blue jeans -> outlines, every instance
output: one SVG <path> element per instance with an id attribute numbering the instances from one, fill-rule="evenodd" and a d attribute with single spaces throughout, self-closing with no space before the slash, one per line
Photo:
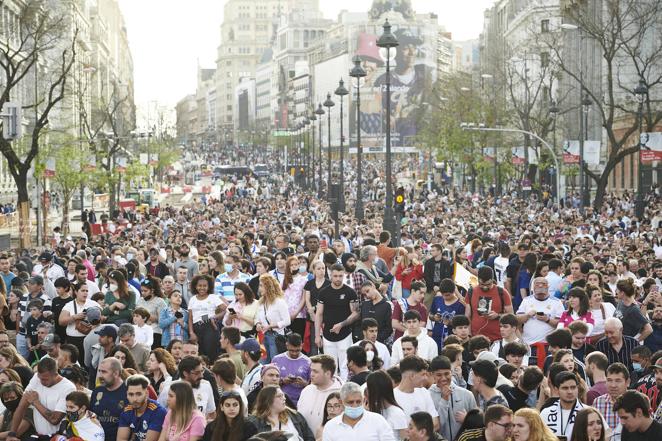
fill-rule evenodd
<path id="1" fill-rule="evenodd" d="M 18 353 L 22 356 L 27 359 L 29 355 L 29 352 L 26 335 L 18 334 L 16 336 L 16 348 Z"/>
<path id="2" fill-rule="evenodd" d="M 264 363 L 267 364 L 271 363 L 272 358 L 279 354 L 278 353 L 275 339 L 276 335 L 273 331 L 269 331 L 264 334 L 264 338 L 263 343 L 267 353 L 266 358 Z"/>

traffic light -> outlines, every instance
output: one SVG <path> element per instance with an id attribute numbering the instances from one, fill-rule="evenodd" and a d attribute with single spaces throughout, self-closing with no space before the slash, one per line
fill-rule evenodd
<path id="1" fill-rule="evenodd" d="M 396 189 L 395 196 L 395 211 L 398 213 L 404 213 L 405 209 L 405 191 L 403 187 L 399 187 Z"/>

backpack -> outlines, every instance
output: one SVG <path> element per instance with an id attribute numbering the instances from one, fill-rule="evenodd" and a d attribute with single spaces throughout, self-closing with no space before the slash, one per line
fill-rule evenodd
<path id="1" fill-rule="evenodd" d="M 500 287 L 497 286 L 499 296 L 501 303 L 501 313 L 505 313 L 504 293 L 504 289 Z M 469 307 L 471 307 L 472 295 L 473 291 L 473 287 L 470 287 L 467 294 L 469 301 Z"/>

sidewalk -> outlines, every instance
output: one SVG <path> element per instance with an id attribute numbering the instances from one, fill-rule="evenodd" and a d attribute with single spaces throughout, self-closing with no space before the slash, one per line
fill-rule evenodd
<path id="1" fill-rule="evenodd" d="M 18 219 L 16 219 L 15 225 L 11 226 L 0 227 L 0 235 L 9 234 L 12 247 L 17 247 L 19 240 L 19 234 Z M 78 220 L 70 220 L 69 225 L 69 232 L 74 238 L 82 232 L 82 223 Z M 49 216 L 48 221 L 48 235 L 52 234 L 53 228 L 60 225 L 62 217 L 60 214 Z M 32 243 L 34 247 L 36 244 L 36 240 L 37 224 L 35 216 L 33 214 L 30 219 L 31 221 L 31 225 Z M 73 217 L 70 212 L 70 219 Z"/>

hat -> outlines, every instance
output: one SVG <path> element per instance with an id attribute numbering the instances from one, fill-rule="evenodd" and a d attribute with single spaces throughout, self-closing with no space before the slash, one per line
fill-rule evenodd
<path id="1" fill-rule="evenodd" d="M 657 362 L 652 367 L 652 369 L 662 369 L 662 358 L 659 358 Z"/>
<path id="2" fill-rule="evenodd" d="M 358 56 L 363 60 L 373 61 L 382 64 L 382 59 L 379 53 L 379 49 L 377 45 L 377 36 L 365 33 L 360 33 L 358 39 L 358 48 L 356 54 Z"/>
<path id="3" fill-rule="evenodd" d="M 263 377 L 268 370 L 273 369 L 277 370 L 280 374 L 280 370 L 278 366 L 274 364 L 267 364 L 261 367 L 260 376 Z"/>
<path id="4" fill-rule="evenodd" d="M 117 338 L 117 331 L 115 327 L 110 325 L 107 325 L 95 331 L 95 335 L 96 334 L 100 336 L 106 336 L 110 337 Z"/>
<path id="5" fill-rule="evenodd" d="M 351 253 L 343 253 L 341 257 L 341 261 L 343 265 L 346 265 L 347 261 L 352 258 L 356 260 L 357 259 L 355 254 Z"/>
<path id="6" fill-rule="evenodd" d="M 100 321 L 101 319 L 101 309 L 97 307 L 91 307 L 86 310 L 86 317 L 88 322 Z"/>
<path id="7" fill-rule="evenodd" d="M 261 348 L 259 342 L 254 338 L 246 338 L 242 343 L 235 345 L 235 348 L 239 350 L 244 351 L 255 354 L 261 352 Z"/>
<path id="8" fill-rule="evenodd" d="M 33 284 L 43 285 L 44 284 L 44 280 L 42 276 L 38 275 L 34 275 L 36 276 L 32 276 L 28 281 L 28 283 Z"/>
<path id="9" fill-rule="evenodd" d="M 44 339 L 42 343 L 41 342 L 41 347 L 45 349 L 49 349 L 53 347 L 56 344 L 60 344 L 61 340 L 59 336 L 55 334 L 48 334 Z"/>
<path id="10" fill-rule="evenodd" d="M 46 252 L 41 253 L 40 257 L 39 255 L 39 259 L 40 261 L 44 260 L 47 261 L 51 261 L 53 256 L 52 255 L 50 252 L 44 251 Z"/>
<path id="11" fill-rule="evenodd" d="M 420 37 L 413 35 L 409 29 L 401 28 L 394 32 L 394 34 L 397 39 L 399 44 L 402 45 L 412 44 L 413 45 L 421 45 L 423 42 Z"/>
<path id="12" fill-rule="evenodd" d="M 470 362 L 470 365 L 473 365 L 476 361 L 483 360 L 491 361 L 493 363 L 498 367 L 499 365 L 507 363 L 501 358 L 500 358 L 496 355 L 490 351 L 482 351 L 478 356 L 475 361 Z"/>

